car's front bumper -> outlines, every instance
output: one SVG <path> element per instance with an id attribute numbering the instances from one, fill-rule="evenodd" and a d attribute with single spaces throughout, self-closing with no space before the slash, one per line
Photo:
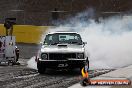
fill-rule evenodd
<path id="1" fill-rule="evenodd" d="M 86 61 L 85 59 L 79 59 L 81 60 L 75 59 L 73 60 L 44 60 L 38 61 L 38 65 L 45 66 L 47 68 L 81 68 L 83 65 L 84 67 L 84 65 Z"/>

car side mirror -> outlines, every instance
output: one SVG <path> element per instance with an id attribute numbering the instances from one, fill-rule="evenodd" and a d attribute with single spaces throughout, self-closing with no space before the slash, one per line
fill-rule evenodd
<path id="1" fill-rule="evenodd" d="M 83 42 L 83 44 L 87 44 L 87 42 Z"/>
<path id="2" fill-rule="evenodd" d="M 88 42 L 83 42 L 84 47 L 87 43 Z"/>

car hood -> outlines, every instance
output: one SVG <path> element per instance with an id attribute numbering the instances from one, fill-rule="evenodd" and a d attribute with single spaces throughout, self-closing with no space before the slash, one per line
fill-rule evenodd
<path id="1" fill-rule="evenodd" d="M 60 45 L 43 45 L 41 49 L 41 52 L 52 53 L 62 53 L 75 52 L 84 52 L 84 48 L 83 45 L 77 45 L 73 44 L 75 45 L 71 44 L 64 44 Z"/>

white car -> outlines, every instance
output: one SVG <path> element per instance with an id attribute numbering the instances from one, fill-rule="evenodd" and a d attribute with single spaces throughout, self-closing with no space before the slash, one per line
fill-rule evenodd
<path id="1" fill-rule="evenodd" d="M 85 64 L 86 63 L 90 64 L 89 63 L 88 57 L 85 52 L 85 47 L 84 47 L 86 43 L 87 42 L 83 42 L 80 35 L 78 33 L 74 32 L 51 32 L 46 35 L 43 43 L 40 50 L 39 49 L 38 56 L 36 57 L 38 72 L 41 74 L 45 72 L 46 68 L 61 69 L 65 69 L 82 68 Z"/>

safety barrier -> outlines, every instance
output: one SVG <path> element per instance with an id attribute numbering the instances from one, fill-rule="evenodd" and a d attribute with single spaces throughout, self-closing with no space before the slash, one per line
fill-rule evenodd
<path id="1" fill-rule="evenodd" d="M 39 43 L 41 39 L 41 37 L 49 27 L 50 26 L 40 26 L 26 25 L 16 25 L 14 26 L 13 35 L 16 36 L 16 42 L 21 43 Z M 3 25 L 4 24 L 0 24 L 0 35 L 5 35 L 5 29 Z"/>

